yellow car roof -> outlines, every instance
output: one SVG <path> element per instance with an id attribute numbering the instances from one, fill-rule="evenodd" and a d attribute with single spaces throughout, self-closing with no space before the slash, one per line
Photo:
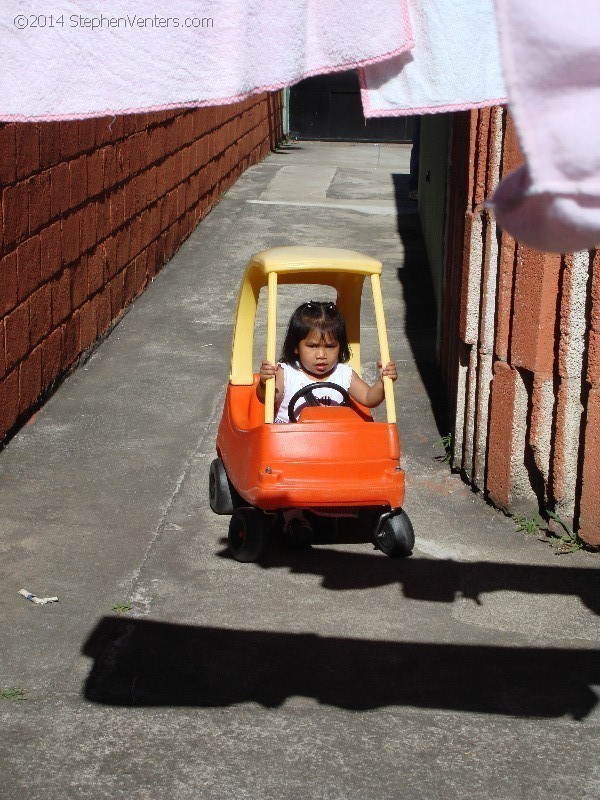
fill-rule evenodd
<path id="1" fill-rule="evenodd" d="M 287 274 L 298 272 L 327 271 L 352 273 L 365 275 L 382 274 L 382 264 L 378 260 L 358 252 L 344 249 L 323 247 L 285 246 L 267 249 L 252 256 L 249 266 L 258 267 L 266 275 L 273 272 L 280 274 Z"/>

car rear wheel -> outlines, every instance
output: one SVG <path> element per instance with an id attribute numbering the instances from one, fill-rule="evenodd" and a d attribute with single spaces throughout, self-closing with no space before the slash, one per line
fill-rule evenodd
<path id="1" fill-rule="evenodd" d="M 229 548 L 235 560 L 246 563 L 257 561 L 265 547 L 266 535 L 265 516 L 260 510 L 252 507 L 241 507 L 234 512 L 230 522 L 228 536 Z"/>
<path id="2" fill-rule="evenodd" d="M 240 503 L 240 498 L 229 480 L 222 461 L 219 457 L 211 462 L 209 473 L 209 500 L 210 506 L 214 513 L 222 515 L 230 515 Z"/>
<path id="3" fill-rule="evenodd" d="M 376 543 L 379 549 L 387 555 L 393 557 L 408 557 L 412 552 L 415 541 L 415 537 L 412 524 L 406 512 L 401 510 L 399 512 L 388 516 L 387 514 L 380 518 L 375 537 Z"/>

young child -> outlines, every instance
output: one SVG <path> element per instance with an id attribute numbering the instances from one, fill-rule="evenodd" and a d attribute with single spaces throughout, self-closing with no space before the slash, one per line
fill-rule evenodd
<path id="1" fill-rule="evenodd" d="M 299 306 L 291 316 L 284 342 L 279 365 L 263 360 L 260 370 L 260 382 L 257 388 L 257 397 L 264 403 L 266 380 L 275 376 L 276 423 L 289 423 L 288 408 L 290 400 L 300 388 L 316 382 L 333 382 L 345 389 L 354 400 L 369 408 L 377 407 L 384 399 L 384 375 L 396 381 L 397 372 L 394 362 L 390 361 L 381 371 L 381 377 L 371 386 L 361 379 L 348 363 L 350 354 L 344 318 L 333 302 L 310 301 Z M 342 399 L 341 394 L 332 388 L 314 389 L 314 395 L 322 405 L 339 405 Z M 296 405 L 294 412 L 296 419 L 307 402 L 303 397 Z"/>

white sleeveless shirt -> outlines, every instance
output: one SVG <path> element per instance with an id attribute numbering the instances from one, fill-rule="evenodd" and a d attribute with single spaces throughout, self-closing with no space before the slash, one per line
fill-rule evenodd
<path id="1" fill-rule="evenodd" d="M 276 423 L 289 423 L 288 409 L 290 400 L 298 390 L 313 383 L 320 382 L 313 379 L 302 371 L 297 362 L 293 365 L 280 362 L 279 366 L 283 369 L 284 385 L 281 401 L 278 407 L 275 419 Z M 348 392 L 352 376 L 352 367 L 348 364 L 338 364 L 335 369 L 323 382 L 332 382 L 338 384 Z M 320 400 L 323 405 L 341 405 L 343 400 L 342 396 L 338 390 L 327 388 L 316 388 L 313 392 L 314 396 Z M 308 405 L 306 396 L 297 401 L 294 411 L 294 415 L 297 419 L 302 409 Z"/>

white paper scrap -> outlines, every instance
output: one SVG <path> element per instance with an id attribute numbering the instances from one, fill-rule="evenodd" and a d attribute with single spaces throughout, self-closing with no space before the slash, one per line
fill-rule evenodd
<path id="1" fill-rule="evenodd" d="M 19 592 L 25 599 L 29 600 L 35 604 L 40 605 L 44 605 L 48 603 L 58 602 L 59 598 L 57 597 L 48 597 L 42 598 L 38 597 L 32 593 L 22 588 Z"/>

